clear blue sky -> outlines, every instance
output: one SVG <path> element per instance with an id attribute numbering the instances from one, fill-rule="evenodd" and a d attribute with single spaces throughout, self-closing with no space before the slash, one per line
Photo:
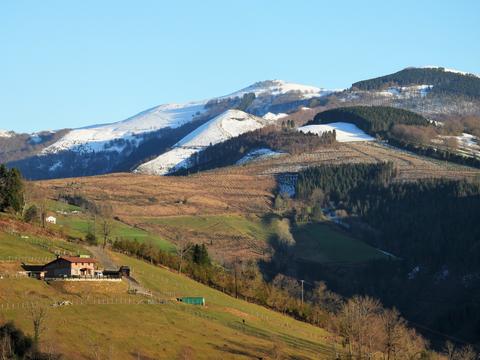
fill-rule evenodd
<path id="1" fill-rule="evenodd" d="M 381 75 L 414 65 L 440 65 L 480 74 L 480 0 L 432 1 L 367 1 L 301 1 L 262 0 L 220 1 L 66 0 L 1 0 L 0 5 L 0 128 L 21 131 L 75 127 L 121 120 L 160 103 L 186 101 L 226 94 L 262 79 L 282 79 L 329 88 L 347 87 L 354 81 Z"/>

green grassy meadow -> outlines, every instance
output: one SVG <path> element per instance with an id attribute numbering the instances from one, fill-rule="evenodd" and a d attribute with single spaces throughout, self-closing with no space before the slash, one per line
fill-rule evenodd
<path id="1" fill-rule="evenodd" d="M 364 262 L 375 259 L 387 258 L 387 256 L 378 250 L 360 240 L 354 238 L 329 224 L 323 223 L 312 223 L 298 226 L 293 232 L 294 237 L 296 241 L 295 252 L 295 256 L 299 259 L 323 264 L 330 263 L 357 263 Z"/>
<path id="2" fill-rule="evenodd" d="M 86 235 L 89 231 L 95 231 L 98 241 L 102 240 L 101 227 L 101 219 L 99 218 L 95 221 L 93 217 L 85 213 L 78 207 L 54 201 L 49 202 L 49 211 L 59 211 L 66 212 L 66 214 L 56 213 L 54 215 L 57 219 L 57 225 L 50 225 L 57 229 L 62 231 L 67 235 L 74 238 L 84 239 Z M 111 223 L 112 228 L 110 236 L 111 240 L 123 239 L 134 240 L 141 242 L 145 242 L 149 241 L 164 250 L 169 251 L 173 250 L 175 246 L 161 237 L 150 233 L 142 229 L 136 228 L 116 220 L 112 220 Z M 75 215 L 71 211 L 79 211 Z"/>
<path id="3" fill-rule="evenodd" d="M 168 217 L 143 219 L 144 222 L 153 224 L 166 226 L 170 228 L 183 229 L 181 230 L 194 233 L 211 234 L 222 234 L 228 236 L 241 236 L 256 239 L 260 241 L 266 241 L 276 232 L 270 221 L 254 216 L 232 215 L 210 215 L 208 216 L 174 216 Z"/>
<path id="4" fill-rule="evenodd" d="M 295 320 L 264 308 L 226 295 L 168 270 L 119 254 L 112 254 L 117 263 L 131 265 L 134 277 L 144 286 L 162 298 L 170 300 L 165 304 L 148 304 L 148 299 L 138 295 L 127 295 L 127 284 L 111 283 L 94 284 L 84 283 L 69 283 L 66 289 L 58 283 L 48 283 L 38 280 L 26 278 L 0 280 L 0 321 L 12 320 L 28 334 L 32 334 L 33 330 L 27 306 L 32 303 L 47 309 L 47 317 L 41 343 L 42 349 L 67 354 L 67 359 L 175 359 L 179 358 L 206 359 L 231 359 L 272 358 L 277 352 L 286 358 L 307 359 L 326 358 L 332 354 L 333 349 L 328 333 L 321 329 Z M 205 296 L 207 307 L 180 304 L 173 300 L 177 296 Z M 52 303 L 68 299 L 74 305 L 53 308 Z"/>

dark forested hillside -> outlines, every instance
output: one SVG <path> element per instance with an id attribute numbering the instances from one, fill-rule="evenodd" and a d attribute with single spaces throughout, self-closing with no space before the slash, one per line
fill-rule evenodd
<path id="1" fill-rule="evenodd" d="M 340 121 L 353 123 L 361 129 L 370 134 L 383 136 L 388 134 L 392 130 L 393 126 L 401 124 L 406 125 L 425 126 L 429 126 L 429 121 L 420 115 L 410 111 L 397 108 L 382 106 L 355 106 L 351 107 L 342 107 L 322 112 L 316 115 L 314 119 L 308 124 L 321 124 Z"/>
<path id="2" fill-rule="evenodd" d="M 391 178 L 395 176 L 396 170 L 392 163 L 380 163 L 376 164 L 354 164 L 334 165 L 308 168 L 299 173 L 296 185 L 296 191 L 297 197 L 304 199 L 308 199 L 312 194 L 315 189 L 320 189 L 332 200 L 337 202 L 345 199 L 352 190 L 363 184 L 383 184 L 389 182 Z"/>
<path id="3" fill-rule="evenodd" d="M 309 204 L 318 199 L 316 188 L 325 194 L 321 201 L 333 201 L 335 207 L 346 210 L 348 216 L 343 220 L 354 234 L 372 245 L 395 255 L 396 260 L 382 260 L 369 262 L 362 267 L 334 269 L 327 267 L 307 267 L 300 269 L 301 276 L 311 281 L 323 279 L 335 290 L 345 295 L 364 294 L 379 297 L 386 304 L 397 307 L 411 320 L 421 324 L 421 330 L 427 330 L 433 339 L 444 340 L 438 333 L 453 335 L 465 340 L 479 342 L 480 308 L 477 300 L 480 295 L 480 223 L 477 218 L 480 211 L 480 185 L 479 181 L 425 180 L 410 182 L 400 182 L 377 176 L 389 168 L 385 165 L 372 166 L 353 164 L 311 169 L 300 172 L 297 188 L 299 196 Z M 360 174 L 367 174 L 363 180 Z"/>
<path id="4" fill-rule="evenodd" d="M 358 216 L 372 227 L 378 230 L 380 235 L 369 238 L 375 246 L 386 249 L 410 261 L 436 267 L 447 266 L 463 271 L 480 271 L 480 224 L 477 220 L 480 209 L 480 182 L 442 180 L 424 180 L 413 182 L 392 182 L 396 173 L 392 163 L 383 164 L 351 164 L 324 166 L 306 169 L 299 174 L 296 186 L 297 198 L 308 199 L 313 193 L 315 189 L 319 189 L 326 195 L 328 200 L 343 204 L 351 214 Z"/>
<path id="5" fill-rule="evenodd" d="M 357 188 L 350 194 L 349 205 L 352 212 L 359 215 L 370 225 L 381 231 L 381 235 L 375 239 L 378 246 L 388 249 L 402 257 L 406 257 L 413 263 L 423 264 L 438 269 L 445 267 L 463 273 L 480 270 L 480 244 L 478 240 L 480 236 L 480 224 L 477 217 L 480 212 L 480 184 L 476 182 L 436 180 L 430 180 L 411 183 L 394 183 L 387 186 L 372 183 Z"/>
<path id="6" fill-rule="evenodd" d="M 442 68 L 406 68 L 396 73 L 372 79 L 357 82 L 352 85 L 352 89 L 367 90 L 381 90 L 393 86 L 430 85 L 434 85 L 430 92 L 434 94 L 462 95 L 467 97 L 480 98 L 480 78 L 474 75 L 469 74 L 465 75 L 458 73 L 447 71 Z"/>

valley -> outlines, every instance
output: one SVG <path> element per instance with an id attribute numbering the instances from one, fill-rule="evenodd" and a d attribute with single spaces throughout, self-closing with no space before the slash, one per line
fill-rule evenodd
<path id="1" fill-rule="evenodd" d="M 389 353 L 388 333 L 391 320 L 398 334 L 398 359 L 413 359 L 417 353 L 425 359 L 442 359 L 446 340 L 455 339 L 456 347 L 477 343 L 478 304 L 469 300 L 478 298 L 478 227 L 474 217 L 478 209 L 480 165 L 476 156 L 479 107 L 476 76 L 434 68 L 408 68 L 388 76 L 355 83 L 349 89 L 334 91 L 277 80 L 259 82 L 226 96 L 181 104 L 167 104 L 154 107 L 120 122 L 50 133 L 25 149 L 14 145 L 32 141 L 33 135 L 5 132 L 0 141 L 8 167 L 1 167 L 0 198 L 0 321 L 11 321 L 28 334 L 32 334 L 32 307 L 48 309 L 47 324 L 40 347 L 47 354 L 67 354 L 72 347 L 79 349 L 67 359 L 239 358 L 293 359 L 340 358 L 385 358 Z M 25 275 L 51 261 L 86 262 L 90 258 L 98 269 L 82 268 L 84 272 L 106 270 L 89 283 L 76 278 L 38 280 Z M 184 304 L 182 298 L 202 299 L 206 306 Z M 456 114 L 457 105 L 468 101 L 471 106 Z M 428 308 L 435 302 L 443 302 L 434 311 Z M 129 272 L 122 280 L 121 275 L 120 265 Z"/>

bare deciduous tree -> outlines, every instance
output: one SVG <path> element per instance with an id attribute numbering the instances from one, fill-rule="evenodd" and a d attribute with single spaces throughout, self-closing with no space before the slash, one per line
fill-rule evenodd
<path id="1" fill-rule="evenodd" d="M 12 346 L 10 336 L 2 336 L 0 339 L 0 360 L 7 360 L 12 359 L 13 355 L 12 350 Z"/>
<path id="2" fill-rule="evenodd" d="M 177 234 L 175 237 L 175 242 L 177 247 L 176 250 L 177 254 L 179 257 L 179 265 L 178 272 L 182 274 L 183 261 L 186 254 L 191 250 L 194 245 L 193 243 L 186 239 L 183 235 Z"/>
<path id="3" fill-rule="evenodd" d="M 103 240 L 103 248 L 105 248 L 110 237 L 113 228 L 112 219 L 112 217 L 113 211 L 111 207 L 112 206 L 104 205 L 99 208 L 99 210 L 101 217 L 101 232 Z"/>
<path id="4" fill-rule="evenodd" d="M 381 316 L 383 331 L 384 329 L 383 335 L 382 348 L 387 360 L 394 359 L 402 340 L 403 333 L 403 329 L 406 325 L 405 321 L 400 317 L 400 313 L 395 309 L 391 310 L 385 310 Z"/>
<path id="5" fill-rule="evenodd" d="M 34 337 L 34 342 L 37 347 L 39 344 L 40 338 L 42 334 L 45 329 L 45 321 L 47 317 L 47 312 L 46 308 L 42 307 L 31 307 L 29 310 L 30 319 L 31 319 L 33 325 Z"/>

